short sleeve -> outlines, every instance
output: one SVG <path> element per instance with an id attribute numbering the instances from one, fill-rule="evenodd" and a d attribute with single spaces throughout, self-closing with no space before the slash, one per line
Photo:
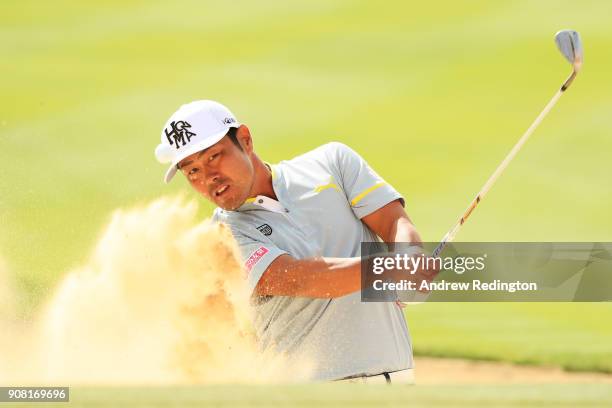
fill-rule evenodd
<path id="1" fill-rule="evenodd" d="M 238 244 L 243 264 L 243 267 L 246 273 L 249 286 L 252 292 L 257 285 L 263 274 L 269 266 L 277 257 L 286 253 L 286 252 L 280 249 L 270 241 L 263 242 L 253 239 L 241 234 L 234 235 Z"/>
<path id="2" fill-rule="evenodd" d="M 332 157 L 341 177 L 342 185 L 354 214 L 360 219 L 368 215 L 387 204 L 395 200 L 400 200 L 402 205 L 404 205 L 404 199 L 399 193 L 373 170 L 362 157 L 349 147 L 341 143 L 331 143 L 331 149 Z"/>

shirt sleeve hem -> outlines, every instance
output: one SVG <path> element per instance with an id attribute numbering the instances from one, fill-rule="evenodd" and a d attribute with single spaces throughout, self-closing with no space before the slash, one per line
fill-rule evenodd
<path id="1" fill-rule="evenodd" d="M 401 194 L 400 194 L 389 186 L 387 184 L 384 188 L 380 188 L 368 195 L 367 200 L 364 200 L 357 205 L 353 207 L 353 211 L 360 220 L 393 201 L 400 200 L 402 207 L 405 207 L 405 201 Z"/>
<path id="2" fill-rule="evenodd" d="M 268 253 L 259 261 L 259 264 L 254 267 L 249 271 L 247 271 L 248 277 L 248 285 L 251 293 L 253 293 L 259 281 L 272 262 L 277 258 L 282 255 L 287 254 L 287 252 L 276 248 L 270 248 Z"/>

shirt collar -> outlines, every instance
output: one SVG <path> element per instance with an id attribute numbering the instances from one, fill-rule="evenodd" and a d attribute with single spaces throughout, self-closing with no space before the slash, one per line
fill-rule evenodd
<path id="1" fill-rule="evenodd" d="M 258 209 L 262 209 L 277 213 L 285 213 L 289 211 L 278 201 L 266 196 L 258 195 L 258 196 L 249 198 L 235 211 L 239 212 Z M 279 197 L 279 192 L 281 184 L 281 175 L 278 166 L 265 163 L 266 166 L 270 169 L 272 177 L 272 183 L 274 191 L 277 197 Z"/>
<path id="2" fill-rule="evenodd" d="M 266 196 L 259 195 L 252 198 L 247 199 L 243 205 L 236 210 L 239 211 L 245 211 L 257 209 L 262 209 L 277 213 L 285 213 L 289 211 L 278 201 Z"/>

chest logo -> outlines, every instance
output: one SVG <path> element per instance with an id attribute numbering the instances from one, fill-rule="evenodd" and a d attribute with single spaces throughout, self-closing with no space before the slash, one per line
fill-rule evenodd
<path id="1" fill-rule="evenodd" d="M 340 191 L 341 191 L 340 187 L 336 184 L 334 179 L 333 176 L 330 176 L 327 184 L 325 184 L 317 186 L 314 190 L 315 193 L 319 193 L 327 189 L 334 189 Z"/>
<path id="2" fill-rule="evenodd" d="M 256 228 L 260 231 L 260 232 L 266 236 L 270 236 L 271 235 L 273 231 L 271 227 L 267 224 L 264 224 Z"/>

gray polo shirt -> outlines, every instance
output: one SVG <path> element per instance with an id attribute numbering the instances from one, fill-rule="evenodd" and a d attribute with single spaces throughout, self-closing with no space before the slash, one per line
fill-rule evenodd
<path id="1" fill-rule="evenodd" d="M 290 160 L 272 166 L 273 189 L 279 201 L 263 196 L 252 198 L 235 211 L 216 210 L 213 219 L 229 226 L 240 248 L 251 291 L 255 288 L 259 280 L 272 261 L 279 256 L 286 253 L 297 259 L 316 257 L 354 257 L 360 255 L 361 241 L 379 241 L 377 236 L 360 219 L 390 202 L 401 198 L 400 194 L 375 173 L 360 156 L 346 145 L 333 142 Z M 359 291 L 342 297 L 329 299 L 276 296 L 258 297 L 255 302 L 255 328 L 261 347 L 265 350 L 272 349 L 298 361 L 304 358 L 314 365 L 312 380 L 331 380 L 362 375 L 372 375 L 412 368 L 412 347 L 409 332 L 402 310 L 394 302 L 362 303 Z"/>

